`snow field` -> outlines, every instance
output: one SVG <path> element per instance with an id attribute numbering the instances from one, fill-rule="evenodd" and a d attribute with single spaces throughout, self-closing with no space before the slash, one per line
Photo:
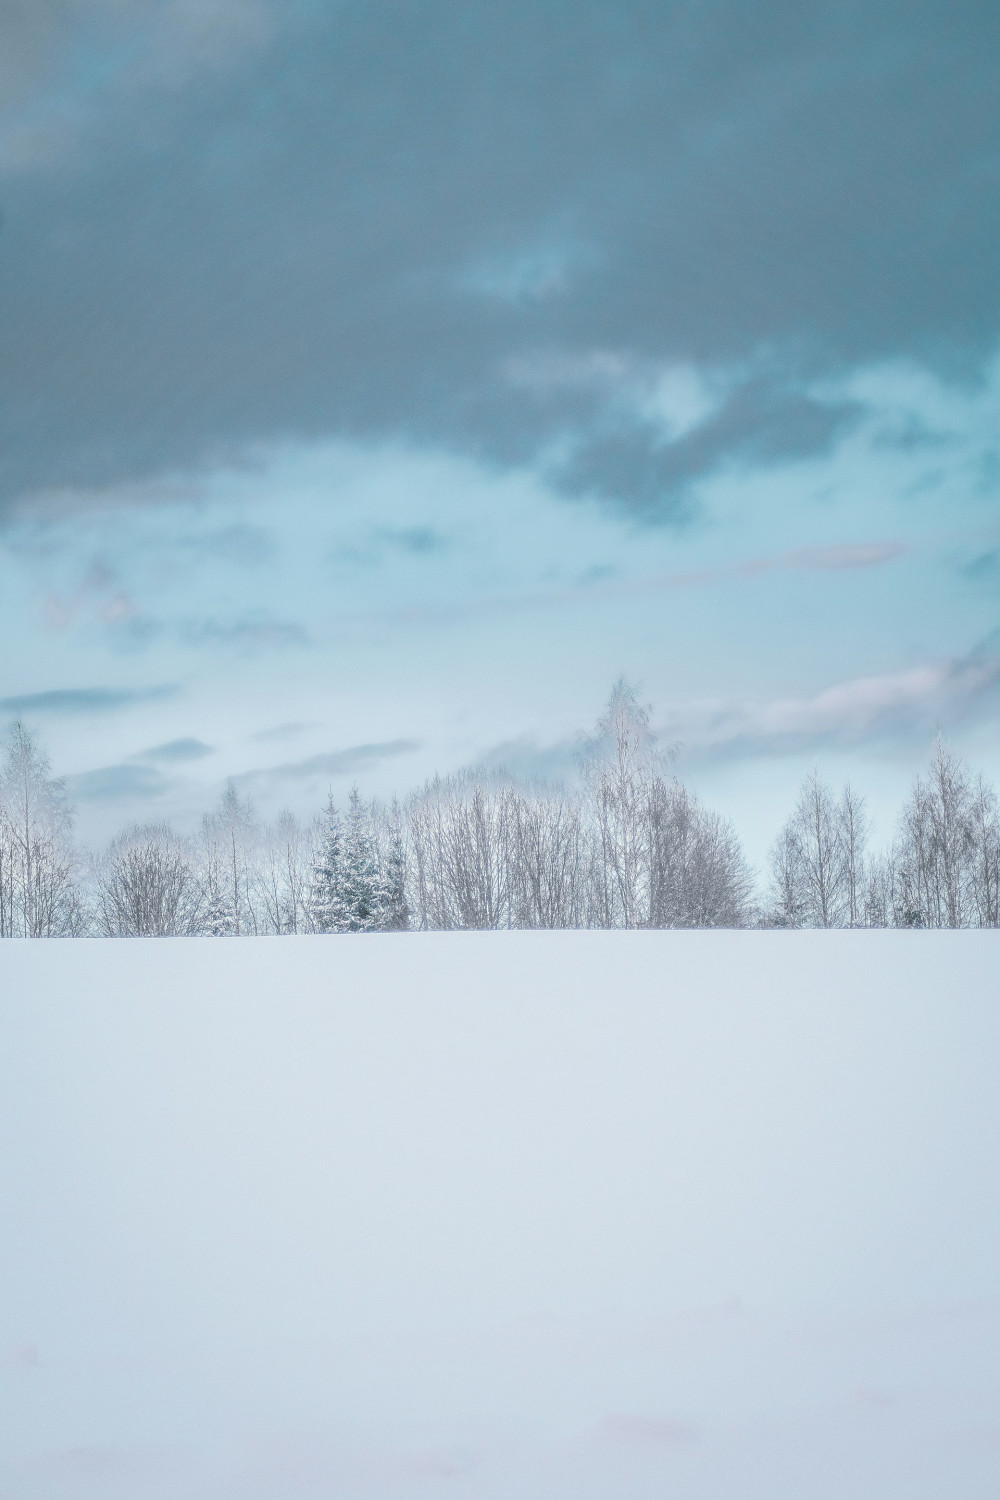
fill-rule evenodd
<path id="1" fill-rule="evenodd" d="M 305 1500 L 336 1496 L 446 1496 L 515 1500 L 994 1500 L 1000 1486 L 1000 939 L 992 932 L 701 932 L 410 933 L 351 937 L 13 942 L 0 943 L 0 1497 L 12 1500 Z"/>

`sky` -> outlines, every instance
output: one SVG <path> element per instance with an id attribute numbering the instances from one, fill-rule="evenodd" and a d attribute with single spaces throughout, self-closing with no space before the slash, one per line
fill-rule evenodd
<path id="1" fill-rule="evenodd" d="M 621 674 L 636 685 L 681 776 L 736 823 L 758 865 L 807 771 L 858 786 L 883 838 L 937 731 L 987 774 L 1000 776 L 1000 340 L 998 170 L 1000 11 L 983 0 L 546 3 L 352 0 L 0 0 L 0 716 L 35 726 L 68 786 L 83 837 L 97 842 L 128 821 L 167 818 L 191 828 L 230 778 L 264 813 L 316 811 L 328 793 L 404 794 L 437 770 L 505 765 L 524 777 L 572 775 L 576 749 Z"/>

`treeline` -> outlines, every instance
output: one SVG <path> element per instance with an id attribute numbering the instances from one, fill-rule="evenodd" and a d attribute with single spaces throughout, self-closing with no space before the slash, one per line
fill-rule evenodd
<path id="1" fill-rule="evenodd" d="M 915 780 L 889 849 L 880 854 L 869 854 L 869 825 L 862 800 L 847 786 L 838 800 L 815 773 L 805 781 L 796 806 L 771 852 L 772 897 L 763 917 L 767 925 L 795 927 L 995 927 L 1000 924 L 1000 818 L 995 790 L 983 777 L 972 778 L 958 757 L 939 739 L 927 774 Z"/>
<path id="2" fill-rule="evenodd" d="M 330 933 L 416 929 L 789 927 L 963 927 L 1000 925 L 1000 817 L 994 792 L 939 741 L 927 775 L 915 780 L 890 848 L 873 854 L 863 800 L 848 786 L 838 797 L 815 775 L 808 778 L 772 850 L 766 880 L 756 883 L 732 825 L 703 806 L 660 762 L 646 711 L 626 683 L 618 684 L 581 760 L 580 776 L 572 787 L 523 787 L 502 774 L 437 777 L 404 803 L 367 801 L 354 789 L 342 811 L 332 802 L 307 825 L 286 812 L 267 824 L 231 785 L 195 835 L 182 837 L 162 822 L 130 826 L 97 854 L 77 848 L 65 792 L 33 735 L 20 722 L 12 728 L 0 785 L 0 935 L 31 937 L 75 935 L 129 936 Z"/>

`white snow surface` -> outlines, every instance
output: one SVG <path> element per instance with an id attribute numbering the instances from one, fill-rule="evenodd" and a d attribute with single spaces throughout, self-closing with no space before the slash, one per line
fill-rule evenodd
<path id="1" fill-rule="evenodd" d="M 1000 933 L 591 933 L 415 934 L 290 939 L 5 942 L 0 945 L 0 1495 L 5 1500 L 311 1500 L 329 1497 L 479 1497 L 506 1500 L 997 1500 L 1000 1470 Z"/>

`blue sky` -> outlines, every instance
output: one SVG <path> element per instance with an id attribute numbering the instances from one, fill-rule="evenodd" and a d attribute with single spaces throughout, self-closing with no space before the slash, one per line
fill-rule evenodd
<path id="1" fill-rule="evenodd" d="M 884 831 L 938 728 L 990 774 L 999 775 L 1000 377 L 997 294 L 996 10 L 981 4 L 680 5 L 270 5 L 257 0 L 168 0 L 162 4 L 43 1 L 6 19 L 10 46 L 0 81 L 0 712 L 38 725 L 92 840 L 135 818 L 169 817 L 189 827 L 230 777 L 265 810 L 317 808 L 328 786 L 403 793 L 433 771 L 506 762 L 525 774 L 562 775 L 619 673 L 636 681 L 683 776 L 734 819 L 758 862 L 802 775 L 814 765 L 865 790 Z"/>

